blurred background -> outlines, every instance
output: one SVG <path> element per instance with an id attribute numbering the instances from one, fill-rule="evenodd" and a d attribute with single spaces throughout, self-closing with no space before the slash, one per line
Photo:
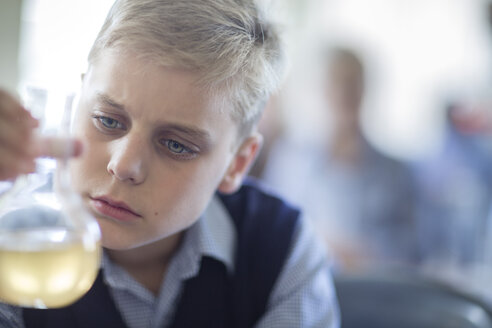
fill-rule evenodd
<path id="1" fill-rule="evenodd" d="M 282 27 L 289 54 L 289 68 L 285 83 L 269 103 L 259 128 L 265 136 L 265 144 L 257 163 L 251 173 L 275 191 L 303 207 L 330 251 L 335 273 L 389 269 L 418 270 L 492 300 L 492 60 L 492 6 L 490 0 L 280 0 L 276 2 L 263 0 Z M 48 122 L 58 120 L 64 107 L 63 102 L 79 88 L 81 75 L 86 69 L 88 51 L 113 0 L 0 0 L 0 86 L 18 94 L 35 114 Z"/>

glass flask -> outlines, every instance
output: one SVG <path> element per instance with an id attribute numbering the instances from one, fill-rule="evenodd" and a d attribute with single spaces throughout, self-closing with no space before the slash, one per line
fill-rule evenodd
<path id="1" fill-rule="evenodd" d="M 45 308 L 56 308 L 66 306 L 81 298 L 91 287 L 99 271 L 101 255 L 100 239 L 101 235 L 97 222 L 84 206 L 79 195 L 71 188 L 67 157 L 59 159 L 42 158 L 36 159 L 36 169 L 34 173 L 20 176 L 12 183 L 9 189 L 0 195 L 0 301 L 24 307 Z M 61 126 L 57 134 L 68 134 L 72 109 L 72 105 L 67 105 L 64 111 Z"/>

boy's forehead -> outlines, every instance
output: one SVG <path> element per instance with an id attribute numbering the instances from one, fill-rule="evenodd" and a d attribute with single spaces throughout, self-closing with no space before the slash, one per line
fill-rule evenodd
<path id="1" fill-rule="evenodd" d="M 187 76 L 191 79 L 198 79 L 200 75 L 199 71 L 173 65 L 173 61 L 171 59 L 158 61 L 143 53 L 121 49 L 108 48 L 104 50 L 98 55 L 96 59 L 89 63 L 89 70 L 101 70 L 110 69 L 129 75 L 140 75 L 144 74 L 157 73 L 164 70 L 168 72 L 173 72 L 180 75 Z"/>
<path id="2" fill-rule="evenodd" d="M 143 96 L 138 99 L 162 99 L 166 102 L 172 97 L 175 103 L 188 104 L 192 106 L 199 106 L 206 105 L 213 108 L 216 114 L 224 115 L 228 113 L 232 115 L 232 106 L 231 102 L 223 89 L 208 88 L 197 83 L 201 76 L 199 72 L 187 69 L 166 66 L 149 61 L 134 53 L 106 50 L 95 61 L 91 63 L 84 81 L 92 91 L 93 96 L 99 100 L 111 100 L 105 103 L 111 102 L 124 105 L 126 99 L 134 98 L 138 95 Z"/>
<path id="3" fill-rule="evenodd" d="M 104 50 L 96 60 L 90 63 L 87 75 L 90 79 L 89 83 L 105 84 L 106 87 L 113 86 L 117 89 L 126 86 L 132 88 L 134 92 L 143 91 L 162 91 L 185 87 L 187 92 L 195 96 L 205 97 L 205 89 L 201 88 L 196 82 L 200 74 L 193 71 L 155 63 L 144 58 L 135 53 Z"/>
<path id="4" fill-rule="evenodd" d="M 143 51 L 139 52 L 119 47 L 120 48 L 107 48 L 100 52 L 96 58 L 89 63 L 88 73 L 102 74 L 106 73 L 106 77 L 117 82 L 122 79 L 123 75 L 127 79 L 135 79 L 144 76 L 154 76 L 162 75 L 163 78 L 174 81 L 181 81 L 186 80 L 187 84 L 196 92 L 209 97 L 217 102 L 216 107 L 221 107 L 227 112 L 227 108 L 232 111 L 234 106 L 233 101 L 237 95 L 228 85 L 222 81 L 213 81 L 207 80 L 207 76 L 213 68 L 203 68 L 201 69 L 188 67 L 178 64 L 171 58 L 163 56 L 159 57 L 158 54 L 148 54 Z"/>

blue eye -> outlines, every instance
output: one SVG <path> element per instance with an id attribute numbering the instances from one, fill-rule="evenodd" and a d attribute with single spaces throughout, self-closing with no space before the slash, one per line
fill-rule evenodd
<path id="1" fill-rule="evenodd" d="M 105 127 L 109 129 L 115 129 L 119 127 L 120 127 L 120 123 L 116 120 L 108 117 L 100 116 L 98 119 L 104 126 Z"/>
<path id="2" fill-rule="evenodd" d="M 180 160 L 189 160 L 194 158 L 198 155 L 198 151 L 193 150 L 177 141 L 170 139 L 163 139 L 159 142 L 166 147 L 168 151 L 175 159 Z"/>
<path id="3" fill-rule="evenodd" d="M 117 132 L 113 130 L 126 130 L 126 126 L 118 120 L 107 116 L 99 115 L 94 115 L 92 116 L 95 122 L 95 125 L 103 132 Z"/>
<path id="4" fill-rule="evenodd" d="M 173 140 L 167 140 L 166 143 L 167 146 L 170 151 L 177 154 L 181 154 L 181 153 L 189 151 L 187 148 L 178 142 Z"/>

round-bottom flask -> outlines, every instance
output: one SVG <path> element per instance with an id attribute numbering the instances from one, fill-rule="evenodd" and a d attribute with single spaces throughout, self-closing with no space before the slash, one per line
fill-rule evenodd
<path id="1" fill-rule="evenodd" d="M 71 189 L 67 163 L 67 159 L 58 160 L 42 158 L 36 161 L 36 172 L 18 177 L 9 190 L 0 195 L 0 301 L 19 306 L 39 308 L 54 308 L 66 306 L 81 298 L 91 287 L 97 276 L 100 267 L 101 251 L 100 241 L 101 235 L 97 222 L 84 206 L 80 197 Z"/>

